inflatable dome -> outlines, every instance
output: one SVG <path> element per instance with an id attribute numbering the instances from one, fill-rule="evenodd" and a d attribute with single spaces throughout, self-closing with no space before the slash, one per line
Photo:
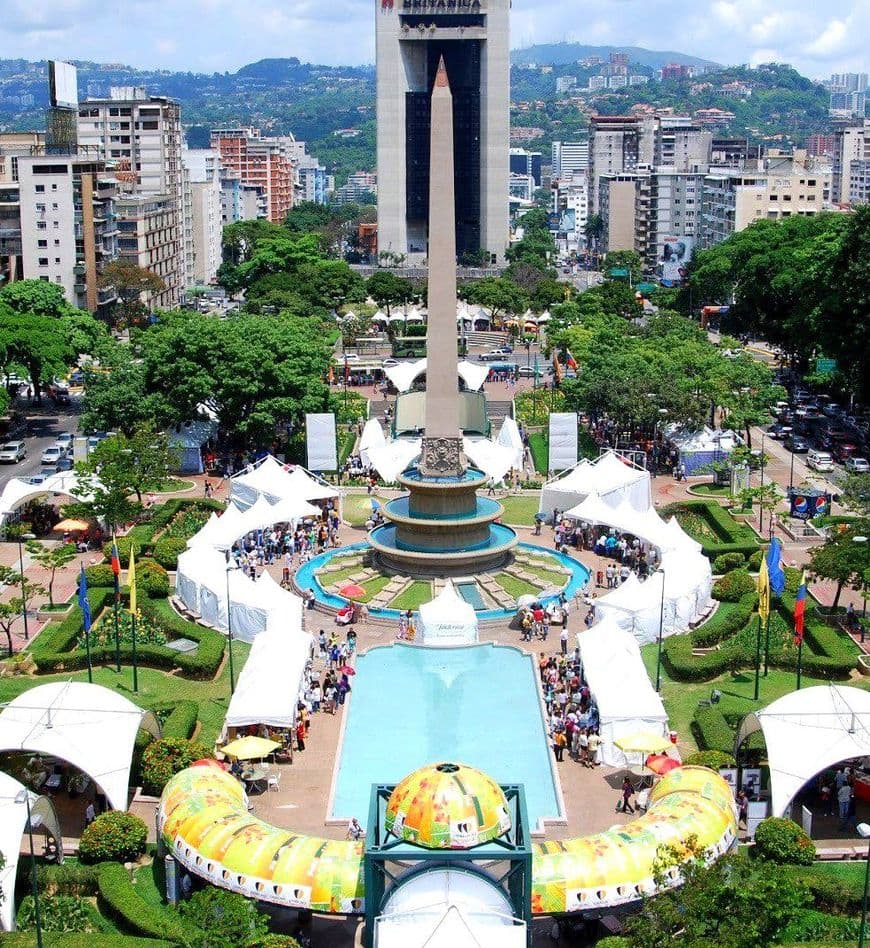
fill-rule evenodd
<path id="1" fill-rule="evenodd" d="M 506 797 L 500 786 L 490 777 L 481 771 L 464 764 L 445 762 L 423 767 L 404 778 L 394 789 L 388 801 L 385 819 L 385 829 L 401 839 L 430 849 L 467 849 L 487 842 L 508 832 L 511 826 Z"/>

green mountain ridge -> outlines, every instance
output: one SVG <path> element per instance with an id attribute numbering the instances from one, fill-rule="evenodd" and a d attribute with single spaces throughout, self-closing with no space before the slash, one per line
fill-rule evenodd
<path id="1" fill-rule="evenodd" d="M 628 53 L 631 62 L 654 69 L 658 69 L 671 63 L 712 68 L 723 68 L 721 64 L 679 52 L 650 50 L 642 47 L 624 46 L 594 46 L 571 42 L 538 44 L 514 50 L 511 54 L 511 60 L 514 65 L 525 63 L 534 63 L 538 65 L 567 65 L 592 56 L 600 56 L 605 62 L 611 53 Z"/>

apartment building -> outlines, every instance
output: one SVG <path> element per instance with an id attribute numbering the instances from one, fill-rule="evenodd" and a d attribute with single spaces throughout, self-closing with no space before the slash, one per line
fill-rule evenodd
<path id="1" fill-rule="evenodd" d="M 589 140 L 577 142 L 553 141 L 552 146 L 552 176 L 553 180 L 574 172 L 586 172 L 589 166 Z"/>
<path id="2" fill-rule="evenodd" d="M 210 147 L 219 152 L 222 164 L 227 169 L 237 174 L 242 185 L 250 186 L 261 191 L 265 202 L 265 218 L 274 223 L 282 223 L 293 206 L 295 173 L 293 156 L 297 145 L 292 136 L 278 137 L 262 137 L 259 130 L 251 127 L 212 129 Z"/>
<path id="3" fill-rule="evenodd" d="M 605 173 L 599 177 L 598 211 L 602 220 L 601 246 L 605 251 L 620 250 L 635 250 L 638 215 L 637 196 L 641 189 L 642 183 L 648 180 L 648 174 L 634 172 Z"/>
<path id="4" fill-rule="evenodd" d="M 832 201 L 837 204 L 859 203 L 853 198 L 852 187 L 852 164 L 870 161 L 870 120 L 866 119 L 862 122 L 839 126 L 836 131 L 833 152 Z"/>
<path id="5" fill-rule="evenodd" d="M 115 202 L 117 221 L 117 256 L 157 275 L 164 281 L 165 289 L 143 301 L 152 309 L 176 307 L 180 301 L 184 284 L 184 260 L 182 252 L 183 228 L 176 200 L 168 195 L 156 195 L 152 196 L 125 194 L 118 196 Z"/>
<path id="6" fill-rule="evenodd" d="M 98 315 L 106 314 L 116 298 L 114 289 L 100 287 L 100 275 L 104 266 L 116 256 L 118 233 L 115 217 L 116 183 L 103 161 L 79 156 L 43 155 L 18 157 L 17 164 L 21 266 L 19 275 L 28 279 L 40 279 L 61 286 L 68 302 Z M 5 188 L 3 214 L 7 230 L 14 226 L 14 184 Z"/>
<path id="7" fill-rule="evenodd" d="M 184 149 L 182 157 L 185 174 L 185 202 L 189 207 L 189 214 L 185 213 L 185 241 L 190 241 L 190 250 L 185 254 L 186 272 L 186 286 L 208 285 L 214 281 L 221 261 L 222 215 L 221 161 L 218 151 L 207 149 Z"/>

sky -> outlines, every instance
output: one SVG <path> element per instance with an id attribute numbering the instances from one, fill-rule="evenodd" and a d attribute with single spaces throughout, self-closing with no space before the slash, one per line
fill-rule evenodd
<path id="1" fill-rule="evenodd" d="M 374 62 L 375 0 L 115 0 L 0 0 L 0 57 L 57 58 L 123 63 L 142 68 L 164 68 L 197 72 L 230 71 L 263 58 L 293 56 L 308 62 L 351 65 Z M 565 40 L 597 45 L 627 45 L 677 51 L 728 64 L 786 61 L 813 78 L 823 78 L 834 72 L 869 70 L 870 0 L 605 0 L 513 0 L 512 47 Z"/>

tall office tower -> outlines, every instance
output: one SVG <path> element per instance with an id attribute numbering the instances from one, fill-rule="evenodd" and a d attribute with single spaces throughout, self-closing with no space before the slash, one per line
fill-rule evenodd
<path id="1" fill-rule="evenodd" d="M 590 202 L 592 213 L 603 213 L 600 206 L 600 182 L 604 176 L 633 172 L 640 165 L 648 166 L 653 164 L 655 146 L 654 121 L 652 117 L 639 118 L 634 116 L 593 116 L 590 121 L 589 156 L 589 174 Z"/>
<path id="2" fill-rule="evenodd" d="M 378 207 L 379 250 L 402 254 L 417 262 L 427 256 L 428 220 L 430 98 L 440 58 L 444 58 L 453 96 L 455 135 L 454 139 L 456 246 L 458 257 L 485 251 L 502 261 L 509 238 L 509 0 L 376 0 L 378 167 L 379 194 Z"/>
<path id="3" fill-rule="evenodd" d="M 589 166 L 589 145 L 588 141 L 573 142 L 553 141 L 552 146 L 552 178 L 556 179 L 574 172 L 586 171 Z"/>

